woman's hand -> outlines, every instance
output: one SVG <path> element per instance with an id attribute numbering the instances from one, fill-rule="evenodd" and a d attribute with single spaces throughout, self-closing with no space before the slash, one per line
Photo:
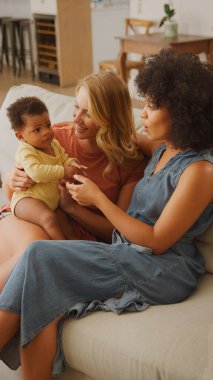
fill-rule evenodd
<path id="1" fill-rule="evenodd" d="M 16 165 L 5 177 L 7 185 L 14 191 L 25 191 L 31 187 L 34 183 L 34 181 L 27 175 L 22 166 L 18 165 Z"/>
<path id="2" fill-rule="evenodd" d="M 74 175 L 74 180 L 78 182 L 76 183 L 66 183 L 66 187 L 69 193 L 76 202 L 83 206 L 96 206 L 97 204 L 98 194 L 102 194 L 102 193 L 98 186 L 92 181 L 86 177 L 85 177 L 81 175 Z"/>

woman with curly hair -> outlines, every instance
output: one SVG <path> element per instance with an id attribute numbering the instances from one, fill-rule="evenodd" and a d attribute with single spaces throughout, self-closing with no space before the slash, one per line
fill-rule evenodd
<path id="1" fill-rule="evenodd" d="M 195 244 L 195 239 L 213 223 L 213 173 L 212 158 L 209 152 L 213 145 L 213 71 L 211 67 L 201 63 L 197 57 L 188 53 L 181 55 L 169 50 L 151 57 L 146 64 L 143 72 L 136 78 L 139 94 L 144 97 L 145 105 L 141 113 L 146 134 L 137 139 L 146 153 L 152 155 L 145 171 L 144 178 L 136 185 L 129 208 L 127 213 L 114 204 L 90 179 L 80 175 L 74 175 L 79 184 L 69 184 L 67 187 L 73 199 L 81 205 L 87 204 L 97 207 L 115 227 L 112 244 L 84 241 L 42 241 L 32 243 L 22 256 L 10 275 L 0 296 L 0 358 L 13 368 L 18 366 L 20 353 L 24 380 L 51 380 L 51 373 L 60 373 L 65 366 L 62 350 L 60 331 L 64 320 L 70 316 L 83 316 L 88 311 L 100 309 L 120 313 L 125 310 L 140 311 L 151 305 L 176 303 L 181 301 L 190 295 L 197 286 L 199 278 L 205 271 L 204 261 Z M 21 344 L 19 348 L 18 334 L 20 326 Z"/>

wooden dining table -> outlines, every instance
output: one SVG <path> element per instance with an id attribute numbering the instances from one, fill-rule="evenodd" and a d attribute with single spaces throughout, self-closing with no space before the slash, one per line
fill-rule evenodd
<path id="1" fill-rule="evenodd" d="M 127 35 L 118 37 L 114 37 L 120 41 L 120 51 L 118 55 L 118 64 L 122 78 L 127 82 L 128 78 L 127 77 L 126 65 L 127 53 L 137 53 L 146 56 L 157 53 L 162 49 L 171 48 L 175 50 L 179 53 L 186 52 L 192 52 L 196 54 L 202 53 L 206 53 L 208 63 L 213 64 L 213 37 L 202 36 L 196 35 L 180 34 L 176 37 L 165 37 L 163 33 L 151 33 L 149 34 L 138 34 L 129 36 Z"/>

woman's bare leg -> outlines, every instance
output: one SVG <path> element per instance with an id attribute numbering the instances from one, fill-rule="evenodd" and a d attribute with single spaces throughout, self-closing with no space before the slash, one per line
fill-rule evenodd
<path id="1" fill-rule="evenodd" d="M 43 329 L 41 331 L 25 348 L 21 348 L 21 362 L 22 366 L 23 380 L 52 380 L 52 373 L 53 363 L 57 350 L 58 319 L 57 319 Z M 17 332 L 20 326 L 20 317 L 18 314 L 10 313 L 6 311 L 0 311 L 0 324 L 1 328 L 0 341 L 0 351 L 7 343 Z"/>
<path id="2" fill-rule="evenodd" d="M 79 236 L 75 235 L 74 231 L 73 233 L 72 223 L 70 222 L 70 218 L 64 211 L 59 208 L 55 211 L 55 213 L 56 215 L 60 224 L 61 228 L 62 229 L 65 236 L 67 240 L 78 240 L 79 238 Z"/>
<path id="3" fill-rule="evenodd" d="M 25 348 L 21 348 L 21 362 L 22 366 L 23 380 L 52 380 L 52 373 L 53 363 L 57 350 L 58 320 L 53 322 L 47 326 L 34 338 L 32 340 Z"/>
<path id="4" fill-rule="evenodd" d="M 0 338 L 0 350 L 4 347 L 9 340 L 16 334 L 19 329 L 20 323 L 20 317 L 18 314 L 10 313 L 6 311 L 1 310 L 0 313 L 0 325 L 1 329 Z"/>
<path id="5" fill-rule="evenodd" d="M 36 240 L 49 240 L 49 238 L 42 228 L 31 223 L 29 223 L 19 219 L 12 215 L 3 218 L 0 222 L 0 280 L 0 292 L 2 288 L 5 281 L 18 259 L 25 250 L 30 243 Z"/>

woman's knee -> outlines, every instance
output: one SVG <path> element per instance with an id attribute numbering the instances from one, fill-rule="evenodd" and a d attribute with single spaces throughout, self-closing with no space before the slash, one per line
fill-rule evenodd
<path id="1" fill-rule="evenodd" d="M 0 262 L 4 261 L 10 257 L 16 255 L 20 255 L 27 247 L 31 242 L 38 240 L 47 240 L 49 239 L 47 235 L 42 228 L 31 223 L 26 222 L 15 217 L 12 215 L 7 217 L 0 221 L 0 239 L 1 243 L 0 250 Z"/>
<path id="2" fill-rule="evenodd" d="M 52 252 L 50 241 L 38 240 L 29 244 L 29 245 L 26 250 L 27 259 L 30 266 L 31 265 L 36 266 L 40 266 L 51 265 L 51 263 L 53 256 L 53 250 Z"/>

